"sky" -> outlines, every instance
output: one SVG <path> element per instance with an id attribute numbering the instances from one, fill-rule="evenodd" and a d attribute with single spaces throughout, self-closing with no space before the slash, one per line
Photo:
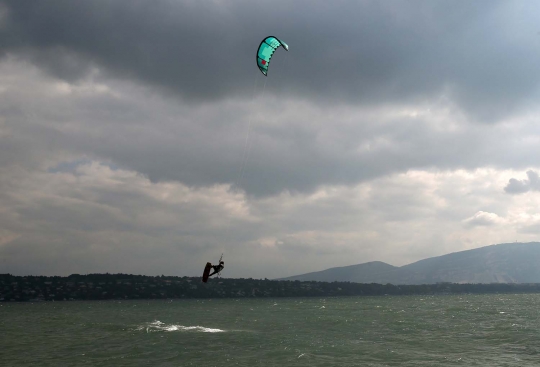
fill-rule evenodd
<path id="1" fill-rule="evenodd" d="M 540 6 L 536 1 L 371 1 L 131 0 L 101 1 L 74 0 L 42 1 L 0 0 L 0 273 L 19 275 L 61 275 L 111 272 L 153 275 L 200 276 L 207 261 L 216 262 L 224 252 L 225 277 L 276 278 L 371 261 L 383 261 L 398 267 L 425 258 L 499 243 L 538 241 L 540 234 Z M 267 78 L 256 68 L 256 49 L 265 36 L 277 36 L 289 45 L 289 52 L 278 48 L 271 61 Z"/>

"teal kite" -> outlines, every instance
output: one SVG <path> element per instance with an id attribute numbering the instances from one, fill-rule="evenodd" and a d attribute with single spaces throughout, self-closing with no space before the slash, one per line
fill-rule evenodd
<path id="1" fill-rule="evenodd" d="M 262 40 L 258 48 L 257 53 L 257 64 L 261 72 L 266 76 L 267 76 L 270 60 L 274 52 L 281 46 L 288 52 L 288 45 L 277 38 L 272 36 L 270 36 Z"/>

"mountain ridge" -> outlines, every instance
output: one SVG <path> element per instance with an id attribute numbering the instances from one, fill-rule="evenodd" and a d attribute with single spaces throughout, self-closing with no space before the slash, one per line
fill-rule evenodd
<path id="1" fill-rule="evenodd" d="M 394 266 L 380 261 L 375 261 L 353 265 L 338 267 L 283 278 L 279 280 L 326 281 L 347 281 L 360 283 L 423 284 L 431 284 L 443 282 L 462 283 L 540 283 L 540 242 L 531 242 L 527 243 L 507 243 L 491 245 L 473 249 L 455 252 L 439 256 L 424 259 L 399 267 Z"/>

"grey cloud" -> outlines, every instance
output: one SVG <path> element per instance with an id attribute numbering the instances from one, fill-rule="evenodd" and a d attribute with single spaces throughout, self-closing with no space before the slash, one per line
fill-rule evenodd
<path id="1" fill-rule="evenodd" d="M 283 193 L 271 198 L 251 198 L 228 191 L 227 187 L 191 188 L 176 182 L 152 183 L 139 174 L 90 161 L 57 166 L 57 170 L 45 171 L 5 168 L 0 171 L 0 260 L 8 259 L 4 271 L 20 274 L 68 274 L 74 272 L 125 272 L 151 274 L 197 275 L 205 261 L 225 252 L 228 266 L 227 276 L 258 277 L 275 277 L 316 270 L 326 267 L 376 260 L 383 260 L 398 265 L 424 257 L 461 249 L 448 234 L 455 230 L 460 221 L 444 219 L 444 212 L 449 208 L 439 202 L 460 195 L 463 188 L 484 187 L 482 177 L 471 183 L 465 175 L 445 188 L 433 179 L 437 175 L 424 172 L 416 176 L 382 178 L 355 188 L 331 186 L 312 195 Z M 451 208 L 458 212 L 467 207 L 485 206 L 491 197 L 489 190 L 455 202 L 449 201 Z M 479 212 L 471 228 L 501 221 L 495 214 Z M 260 263 L 257 269 L 253 269 L 253 263 Z M 493 233 L 498 227 L 491 225 Z M 480 233 L 483 242 L 486 234 Z"/>
<path id="2" fill-rule="evenodd" d="M 435 94 L 446 94 L 480 121 L 497 121 L 530 101 L 529 97 L 539 85 L 540 66 L 535 60 L 540 59 L 536 26 L 537 4 L 530 2 L 479 1 L 457 5 L 447 1 L 418 1 L 387 4 L 373 1 L 344 1 L 335 6 L 323 1 L 298 2 L 276 1 L 267 4 L 242 1 L 232 3 L 147 1 L 132 0 L 107 2 L 71 1 L 37 2 L 5 1 L 9 10 L 8 29 L 0 39 L 3 52 L 19 53 L 58 76 L 71 80 L 86 75 L 93 65 L 106 68 L 112 75 L 143 80 L 178 92 L 182 97 L 192 101 L 209 100 L 234 95 L 247 95 L 252 92 L 253 75 L 257 73 L 254 61 L 254 49 L 262 37 L 272 33 L 286 40 L 292 46 L 289 54 L 276 56 L 272 65 L 269 92 L 317 99 L 321 103 L 339 100 L 359 104 L 367 104 L 423 100 Z"/>
<path id="3" fill-rule="evenodd" d="M 352 185 L 381 176 L 413 169 L 473 169 L 487 165 L 503 167 L 533 166 L 540 148 L 535 144 L 522 144 L 521 135 L 530 133 L 528 124 L 509 131 L 503 126 L 495 127 L 483 125 L 473 127 L 460 121 L 460 116 L 448 109 L 444 102 L 416 106 L 354 107 L 340 104 L 335 106 L 317 106 L 302 100 L 281 101 L 276 97 L 257 98 L 250 103 L 234 98 L 209 104 L 190 104 L 161 96 L 152 89 L 129 82 L 106 78 L 99 74 L 75 83 L 63 85 L 59 79 L 48 77 L 17 59 L 11 59 L 0 65 L 9 93 L 4 93 L 0 102 L 0 113 L 6 134 L 0 147 L 0 164 L 5 167 L 21 165 L 38 169 L 57 169 L 58 165 L 94 159 L 139 172 L 154 182 L 179 181 L 194 187 L 234 183 L 250 195 L 269 196 L 285 191 L 292 193 L 310 192 L 322 185 Z M 249 120 L 251 124 L 247 160 L 242 156 Z M 241 181 L 239 171 L 245 162 L 245 167 Z"/>
<path id="4" fill-rule="evenodd" d="M 156 274 L 166 273 L 175 274 L 180 273 L 194 275 L 199 273 L 199 265 L 191 260 L 195 257 L 204 259 L 221 250 L 220 245 L 231 242 L 224 234 L 227 223 L 233 228 L 245 221 L 241 218 L 225 211 L 219 200 L 226 199 L 225 189 L 196 190 L 180 185 L 152 185 L 143 177 L 133 172 L 112 170 L 108 167 L 94 163 L 83 165 L 78 175 L 66 173 L 39 172 L 23 170 L 6 174 L 7 170 L 1 170 L 0 188 L 0 259 L 9 259 L 9 263 L 2 269 L 15 273 L 67 274 L 71 272 L 116 271 Z M 235 249 L 233 243 L 228 250 Z M 162 199 L 168 193 L 167 200 Z"/>
<path id="5" fill-rule="evenodd" d="M 483 211 L 480 211 L 468 219 L 464 220 L 464 224 L 469 227 L 486 226 L 493 226 L 499 224 L 502 220 L 497 214 Z"/>
<path id="6" fill-rule="evenodd" d="M 513 178 L 511 178 L 508 184 L 504 189 L 507 193 L 514 194 L 518 194 L 523 193 L 529 191 L 530 188 L 528 187 L 527 183 Z"/>
<path id="7" fill-rule="evenodd" d="M 537 224 L 527 225 L 520 228 L 519 228 L 517 232 L 521 234 L 527 234 L 537 236 L 540 234 L 540 224 L 536 223 Z"/>
<path id="8" fill-rule="evenodd" d="M 540 191 L 540 179 L 539 174 L 531 170 L 527 171 L 527 172 L 528 179 L 520 180 L 513 178 L 510 179 L 508 184 L 504 189 L 506 193 L 513 194 L 519 194 L 524 193 L 530 191 Z"/>

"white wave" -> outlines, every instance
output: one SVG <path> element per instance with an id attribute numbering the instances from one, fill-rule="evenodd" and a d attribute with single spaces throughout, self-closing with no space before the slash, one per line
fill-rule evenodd
<path id="1" fill-rule="evenodd" d="M 167 324 L 157 320 L 156 321 L 139 326 L 136 330 L 146 330 L 146 332 L 162 332 L 185 331 L 194 331 L 199 332 L 212 333 L 225 332 L 225 330 L 214 328 L 209 328 L 201 326 L 187 326 L 171 324 Z"/>
<path id="2" fill-rule="evenodd" d="M 175 325 L 172 325 L 164 327 L 164 330 L 169 331 L 187 331 L 192 330 L 196 331 L 213 333 L 220 332 L 224 332 L 224 330 L 212 328 L 208 328 L 201 326 L 189 326 Z"/>

